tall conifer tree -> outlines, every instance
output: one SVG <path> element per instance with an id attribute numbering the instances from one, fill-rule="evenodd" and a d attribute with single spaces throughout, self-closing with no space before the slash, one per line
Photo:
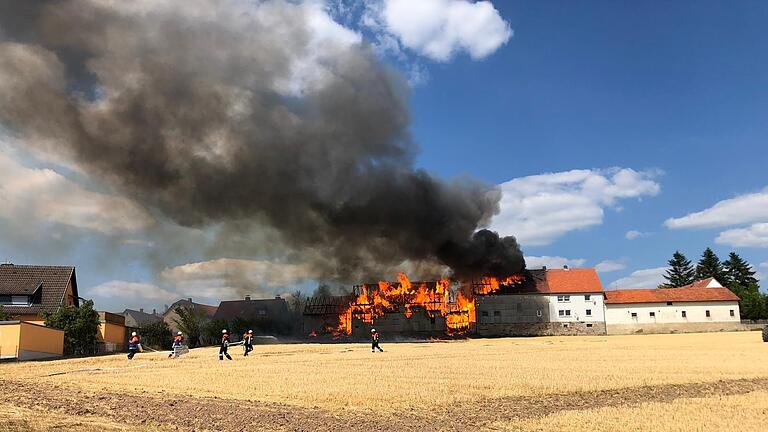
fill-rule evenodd
<path id="1" fill-rule="evenodd" d="M 722 283 L 729 286 L 734 285 L 738 285 L 739 287 L 746 288 L 752 285 L 756 285 L 758 281 L 754 276 L 756 273 L 748 263 L 737 254 L 735 252 L 731 252 L 728 259 L 723 262 L 723 265 L 726 275 L 727 280 Z"/>
<path id="2" fill-rule="evenodd" d="M 668 262 L 669 268 L 664 276 L 667 282 L 659 286 L 661 288 L 671 288 L 684 286 L 694 282 L 695 275 L 695 271 L 691 261 L 686 258 L 684 254 L 679 251 L 676 251 Z"/>
<path id="3" fill-rule="evenodd" d="M 701 258 L 697 264 L 696 269 L 696 279 L 699 280 L 711 277 L 715 278 L 719 282 L 724 285 L 728 283 L 723 266 L 718 256 L 708 247 L 703 253 Z"/>

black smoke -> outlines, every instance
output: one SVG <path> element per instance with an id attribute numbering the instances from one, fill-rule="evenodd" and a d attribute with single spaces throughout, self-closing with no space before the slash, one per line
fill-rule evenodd
<path id="1" fill-rule="evenodd" d="M 499 190 L 472 178 L 444 181 L 414 167 L 416 148 L 410 137 L 407 86 L 399 74 L 382 64 L 364 43 L 317 35 L 316 9 L 285 1 L 217 1 L 213 0 L 126 2 L 91 0 L 29 1 L 0 0 L 0 124 L 32 148 L 70 160 L 96 180 L 129 196 L 182 225 L 192 227 L 221 226 L 232 235 L 232 227 L 265 225 L 279 233 L 280 243 L 295 252 L 295 256 L 316 266 L 323 277 L 340 279 L 380 272 L 404 262 L 444 264 L 463 277 L 490 274 L 501 276 L 519 272 L 524 268 L 523 256 L 513 236 L 502 238 L 489 231 L 478 231 L 498 210 Z"/>

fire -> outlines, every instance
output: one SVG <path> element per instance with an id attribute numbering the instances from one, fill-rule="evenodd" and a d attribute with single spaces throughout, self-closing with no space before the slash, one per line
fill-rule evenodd
<path id="1" fill-rule="evenodd" d="M 522 276 L 517 275 L 502 279 L 487 277 L 481 279 L 479 283 L 472 284 L 472 289 L 465 290 L 459 289 L 452 290 L 450 281 L 446 279 L 430 282 L 411 282 L 404 273 L 398 273 L 397 282 L 380 281 L 375 284 L 366 284 L 356 287 L 350 306 L 339 317 L 339 322 L 336 327 L 328 330 L 335 338 L 352 333 L 352 325 L 354 318 L 372 326 L 376 319 L 387 313 L 402 313 L 406 319 L 411 319 L 417 310 L 422 310 L 432 319 L 444 319 L 448 335 L 465 333 L 476 322 L 475 303 L 475 295 L 487 295 L 497 291 L 503 286 L 514 284 L 522 281 Z"/>

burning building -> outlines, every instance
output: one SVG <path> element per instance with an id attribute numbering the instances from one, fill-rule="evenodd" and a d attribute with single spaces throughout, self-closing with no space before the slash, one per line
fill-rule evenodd
<path id="1" fill-rule="evenodd" d="M 348 337 L 365 337 L 373 326 L 383 333 L 426 337 L 447 335 L 516 336 L 579 334 L 605 334 L 605 327 L 602 285 L 594 269 L 543 269 L 527 270 L 518 275 L 501 279 L 489 277 L 463 282 L 452 282 L 447 280 L 412 282 L 401 272 L 396 282 L 355 285 L 352 295 L 340 297 L 317 297 L 310 299 L 305 308 L 305 330 L 312 335 L 329 335 L 335 338 Z"/>

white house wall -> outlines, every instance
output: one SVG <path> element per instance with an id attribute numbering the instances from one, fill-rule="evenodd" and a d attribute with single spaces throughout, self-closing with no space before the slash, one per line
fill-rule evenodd
<path id="1" fill-rule="evenodd" d="M 620 334 L 644 332 L 657 333 L 736 330 L 741 328 L 739 306 L 737 301 L 721 301 L 717 302 L 674 302 L 670 305 L 663 303 L 605 304 L 605 317 L 608 334 Z M 707 310 L 710 316 L 707 318 Z"/>
<path id="2" fill-rule="evenodd" d="M 549 315 L 552 322 L 605 322 L 604 305 L 603 293 L 596 293 L 594 294 L 572 294 L 548 295 L 549 305 L 550 311 Z M 570 311 L 570 316 L 561 316 L 559 311 Z M 557 300 L 559 296 L 568 296 L 567 300 L 561 301 Z M 587 310 L 591 310 L 591 315 L 587 315 Z M 589 296 L 590 300 L 586 300 L 585 296 Z"/>

